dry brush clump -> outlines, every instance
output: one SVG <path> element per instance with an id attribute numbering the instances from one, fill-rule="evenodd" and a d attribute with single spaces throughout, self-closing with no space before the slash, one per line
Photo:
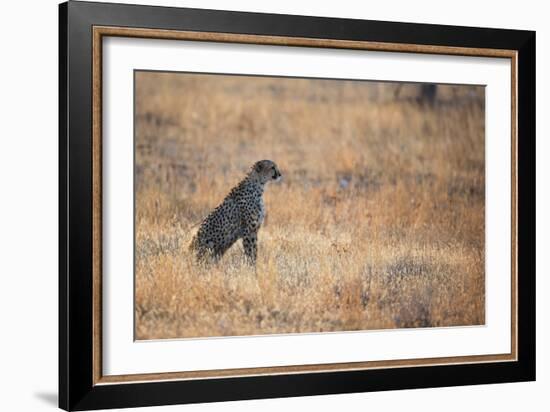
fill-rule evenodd
<path id="1" fill-rule="evenodd" d="M 136 73 L 136 279 L 135 286 L 136 335 L 138 339 L 269 334 L 483 324 L 485 319 L 484 236 L 484 88 L 471 86 L 439 86 L 434 104 L 419 101 L 415 85 L 404 85 L 396 97 L 395 84 L 385 83 L 153 73 Z M 265 158 L 275 159 L 283 174 L 283 182 L 269 185 L 264 196 L 268 216 L 259 234 L 258 262 L 255 270 L 244 263 L 241 244 L 236 244 L 216 266 L 197 265 L 187 248 L 202 218 L 218 204 L 254 161 Z"/>

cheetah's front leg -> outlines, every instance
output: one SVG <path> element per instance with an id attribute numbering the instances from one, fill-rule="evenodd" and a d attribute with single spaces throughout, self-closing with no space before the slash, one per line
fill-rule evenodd
<path id="1" fill-rule="evenodd" d="M 249 264 L 254 265 L 256 264 L 257 254 L 257 230 L 247 230 L 243 237 L 243 244 L 245 255 Z"/>

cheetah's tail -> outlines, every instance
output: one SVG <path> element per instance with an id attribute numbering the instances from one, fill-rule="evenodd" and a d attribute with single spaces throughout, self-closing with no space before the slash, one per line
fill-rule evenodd
<path id="1" fill-rule="evenodd" d="M 193 252 L 196 252 L 198 247 L 198 240 L 196 234 L 192 239 L 189 245 L 189 250 Z"/>

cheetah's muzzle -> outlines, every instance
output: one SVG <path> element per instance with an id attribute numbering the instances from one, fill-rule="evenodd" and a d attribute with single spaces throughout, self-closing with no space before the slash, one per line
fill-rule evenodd
<path id="1" fill-rule="evenodd" d="M 270 160 L 263 160 L 255 163 L 242 181 L 232 189 L 219 206 L 214 209 L 203 221 L 191 244 L 191 248 L 199 261 L 214 260 L 220 259 L 223 255 L 238 239 L 242 239 L 246 259 L 248 263 L 255 264 L 257 256 L 257 235 L 265 216 L 265 209 L 262 196 L 267 183 L 280 180 L 282 176 L 276 164 Z"/>

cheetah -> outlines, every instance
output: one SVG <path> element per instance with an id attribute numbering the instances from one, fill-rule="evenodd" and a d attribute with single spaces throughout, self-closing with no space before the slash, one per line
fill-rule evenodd
<path id="1" fill-rule="evenodd" d="M 282 176 L 276 164 L 270 160 L 262 160 L 255 163 L 245 177 L 232 189 L 219 206 L 218 206 L 204 219 L 191 243 L 190 248 L 196 255 L 198 261 L 217 261 L 238 239 L 242 240 L 246 260 L 250 265 L 255 265 L 257 256 L 257 237 L 258 231 L 263 222 L 265 215 L 265 209 L 262 197 L 266 183 L 280 180 Z"/>

